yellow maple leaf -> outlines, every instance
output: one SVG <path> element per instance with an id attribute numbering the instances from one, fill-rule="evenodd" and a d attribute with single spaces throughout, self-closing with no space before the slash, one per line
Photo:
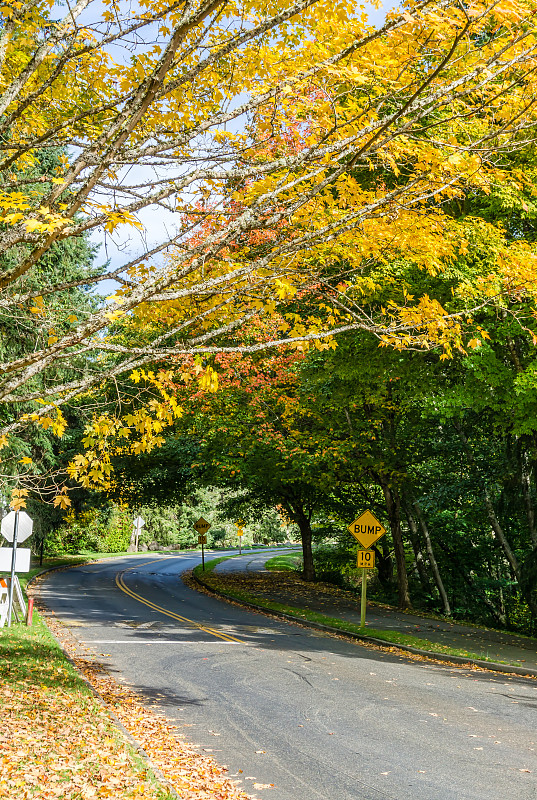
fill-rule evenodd
<path id="1" fill-rule="evenodd" d="M 71 504 L 70 499 L 65 495 L 58 495 L 54 498 L 53 503 L 54 507 L 58 507 L 64 510 L 68 508 Z"/>

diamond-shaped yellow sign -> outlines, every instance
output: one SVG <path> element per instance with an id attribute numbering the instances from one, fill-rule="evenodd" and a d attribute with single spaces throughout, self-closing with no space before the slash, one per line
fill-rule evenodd
<path id="1" fill-rule="evenodd" d="M 212 525 L 201 516 L 198 521 L 193 526 L 201 535 L 205 534 Z"/>
<path id="2" fill-rule="evenodd" d="M 347 527 L 351 533 L 365 549 L 370 548 L 372 544 L 382 537 L 386 532 L 386 530 L 368 509 Z"/>

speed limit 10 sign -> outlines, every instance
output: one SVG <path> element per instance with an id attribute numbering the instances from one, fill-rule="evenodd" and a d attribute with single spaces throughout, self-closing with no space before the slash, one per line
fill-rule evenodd
<path id="1" fill-rule="evenodd" d="M 371 550 L 357 550 L 357 568 L 374 568 L 375 564 L 375 551 Z"/>

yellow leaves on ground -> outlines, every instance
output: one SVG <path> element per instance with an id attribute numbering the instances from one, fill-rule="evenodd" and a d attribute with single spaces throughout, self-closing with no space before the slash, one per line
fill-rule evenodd
<path id="1" fill-rule="evenodd" d="M 153 781 L 146 768 L 140 765 L 112 723 L 107 712 L 80 681 L 76 681 L 68 664 L 42 635 L 32 633 L 32 645 L 16 639 L 16 631 L 2 642 L 4 668 L 11 664 L 11 671 L 3 670 L 0 692 L 0 704 L 10 712 L 5 714 L 0 732 L 0 798 L 28 800 L 105 800 L 129 800 L 136 797 L 145 800 L 162 800 L 162 791 Z M 26 675 L 21 676 L 20 663 L 24 664 Z"/>
<path id="2" fill-rule="evenodd" d="M 82 656 L 73 638 L 66 635 L 65 628 L 51 615 L 46 621 L 83 676 L 103 700 L 102 704 L 88 690 L 86 684 L 75 676 L 71 666 L 37 627 L 24 632 L 24 639 L 15 627 L 3 639 L 0 648 L 0 704 L 10 710 L 0 731 L 0 798 L 31 800 L 163 800 L 169 793 L 166 787 L 156 781 L 148 765 L 137 757 L 113 723 L 108 712 L 112 713 L 148 755 L 151 765 L 159 769 L 181 798 L 192 800 L 249 800 L 227 775 L 226 769 L 188 743 L 178 728 L 144 705 L 142 698 L 130 689 L 120 685 L 103 670 L 100 664 Z"/>

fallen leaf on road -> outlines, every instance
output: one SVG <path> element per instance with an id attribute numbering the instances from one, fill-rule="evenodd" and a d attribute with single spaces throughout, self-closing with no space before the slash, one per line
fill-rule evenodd
<path id="1" fill-rule="evenodd" d="M 72 659 L 78 669 L 103 700 L 105 708 L 113 714 L 147 754 L 151 762 L 184 800 L 249 800 L 249 796 L 228 777 L 226 768 L 218 764 L 211 756 L 202 754 L 192 745 L 186 742 L 178 727 L 145 705 L 144 698 L 128 687 L 119 683 L 106 672 L 107 667 L 95 661 L 80 657 L 74 641 L 62 639 L 62 645 Z M 67 792 L 64 782 L 56 788 L 47 786 L 49 792 L 33 796 L 34 800 L 43 800 L 59 796 L 64 800 L 90 799 L 94 795 L 100 798 L 123 798 L 137 796 L 153 800 L 159 792 L 147 774 L 147 784 L 125 772 L 122 759 L 131 759 L 118 749 L 117 739 L 111 747 L 112 755 L 108 754 L 104 732 L 112 728 L 111 721 L 102 707 L 97 706 L 105 722 L 95 726 L 96 741 L 84 767 L 88 774 L 94 753 L 103 755 L 98 762 L 100 771 L 95 782 L 91 779 L 81 788 L 73 779 Z M 74 736 L 71 732 L 63 734 L 57 728 L 54 732 L 54 758 L 58 765 L 54 770 L 62 770 L 61 751 L 64 736 Z M 85 745 L 85 737 L 90 748 L 89 734 L 94 732 L 90 723 L 86 733 L 76 735 L 75 744 Z M 49 704 L 56 694 L 42 686 L 45 703 Z M 47 624 L 57 635 L 59 628 L 57 620 L 47 617 Z M 113 780 L 124 779 L 126 785 L 116 788 Z M 50 773 L 43 773 L 41 780 L 51 783 Z M 98 792 L 91 792 L 95 785 Z M 191 726 L 183 723 L 182 728 Z"/>

